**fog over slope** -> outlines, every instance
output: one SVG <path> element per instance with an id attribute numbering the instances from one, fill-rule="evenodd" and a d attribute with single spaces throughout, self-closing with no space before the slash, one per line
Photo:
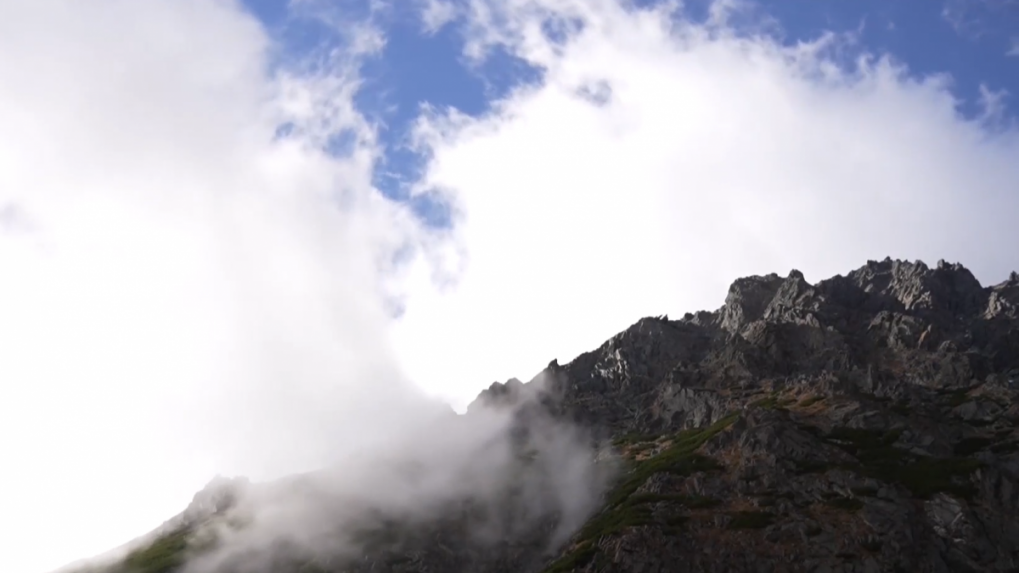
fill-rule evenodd
<path id="1" fill-rule="evenodd" d="M 19 542 L 0 558 L 2 571 L 41 571 L 121 543 L 176 513 L 211 476 L 221 473 L 262 480 L 321 467 L 401 443 L 449 406 L 430 400 L 406 378 L 388 340 L 393 255 L 407 244 L 425 244 L 427 233 L 405 207 L 382 199 L 369 184 L 372 132 L 343 101 L 353 86 L 353 51 L 329 56 L 324 68 L 272 69 L 273 47 L 261 26 L 232 2 L 55 2 L 7 3 L 0 11 L 0 67 L 5 88 L 0 96 L 0 209 L 2 213 L 0 308 L 0 375 L 7 393 L 0 405 L 0 449 L 19 471 L 4 473 L 2 531 Z M 345 129 L 359 142 L 350 154 L 326 154 L 324 141 Z"/>
<path id="2" fill-rule="evenodd" d="M 385 439 L 371 440 L 372 447 L 348 453 L 341 462 L 313 471 L 262 482 L 218 476 L 197 493 L 188 507 L 151 532 L 113 550 L 61 567 L 61 573 L 101 573 L 179 571 L 184 573 L 273 572 L 342 566 L 373 551 L 410 551 L 411 540 L 452 526 L 458 533 L 457 543 L 477 551 L 504 551 L 506 542 L 520 544 L 531 555 L 519 561 L 533 568 L 550 559 L 599 506 L 602 496 L 621 467 L 605 440 L 545 409 L 557 399 L 544 373 L 525 386 L 515 380 L 506 385 L 494 384 L 464 416 L 422 400 L 416 413 L 408 411 L 405 423 L 390 429 Z"/>

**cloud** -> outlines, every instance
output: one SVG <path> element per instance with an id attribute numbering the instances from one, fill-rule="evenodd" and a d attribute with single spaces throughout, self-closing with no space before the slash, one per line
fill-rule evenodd
<path id="1" fill-rule="evenodd" d="M 1006 56 L 1019 57 L 1019 37 L 1012 37 L 1010 41 L 1010 46 L 1006 53 Z"/>
<path id="2" fill-rule="evenodd" d="M 323 471 L 245 490 L 240 502 L 223 520 L 215 521 L 206 532 L 219 540 L 217 548 L 192 560 L 184 573 L 210 573 L 233 570 L 269 573 L 290 559 L 299 563 L 336 563 L 336 559 L 378 557 L 365 549 L 365 532 L 384 531 L 386 522 L 400 525 L 388 535 L 401 539 L 411 527 L 426 544 L 476 542 L 481 549 L 512 534 L 549 541 L 543 533 L 550 524 L 557 526 L 547 550 L 555 550 L 589 515 L 614 468 L 610 463 L 595 464 L 583 433 L 543 416 L 529 417 L 526 447 L 522 448 L 511 436 L 510 427 L 518 428 L 520 408 L 500 409 L 481 407 L 462 417 L 451 413 L 414 427 L 404 427 L 399 439 L 391 441 L 382 449 L 347 457 L 342 463 Z M 239 529 L 228 524 L 239 521 L 247 525 Z M 459 533 L 447 538 L 450 525 Z M 522 462 L 523 452 L 529 452 L 529 462 Z M 404 549 L 413 554 L 413 545 Z"/>
<path id="3" fill-rule="evenodd" d="M 979 95 L 979 104 L 982 110 L 979 116 L 980 120 L 989 126 L 993 126 L 1002 125 L 1007 119 L 1007 107 L 1005 101 L 1010 94 L 1005 90 L 994 90 L 983 84 L 978 85 Z"/>
<path id="4" fill-rule="evenodd" d="M 443 0 L 420 0 L 421 20 L 424 31 L 429 34 L 433 34 L 455 19 L 457 11 L 454 3 Z"/>
<path id="5" fill-rule="evenodd" d="M 831 33 L 811 43 L 785 44 L 773 33 L 735 29 L 717 21 L 691 22 L 670 4 L 640 10 L 615 1 L 534 0 L 470 1 L 460 22 L 468 52 L 480 57 L 500 47 L 542 71 L 543 82 L 519 87 L 480 118 L 437 110 L 420 118 L 417 141 L 430 160 L 420 188 L 444 192 L 461 213 L 454 232 L 464 254 L 463 271 L 445 295 L 414 288 L 396 335 L 403 357 L 415 378 L 453 398 L 467 396 L 472 383 L 535 371 L 554 357 L 564 361 L 594 347 L 641 316 L 718 308 L 729 284 L 736 276 L 800 269 L 813 281 L 886 257 L 962 260 L 986 283 L 1004 280 L 1019 264 L 1016 254 L 1003 246 L 1019 241 L 1012 215 L 1019 207 L 1012 183 L 1019 175 L 1019 133 L 1010 125 L 992 127 L 961 115 L 947 75 L 919 76 L 889 55 L 871 53 Z M 549 22 L 574 21 L 567 37 L 548 38 Z M 453 353 L 460 357 L 454 364 L 440 358 Z"/>
<path id="6" fill-rule="evenodd" d="M 427 240 L 427 232 L 406 208 L 383 199 L 370 185 L 372 167 L 379 154 L 373 129 L 351 106 L 360 58 L 378 48 L 370 27 L 346 37 L 351 41 L 298 62 L 281 61 L 278 47 L 255 20 L 231 2 L 141 0 L 78 2 L 46 0 L 5 4 L 0 13 L 0 175 L 3 233 L 0 237 L 0 350 L 5 397 L 0 403 L 0 449 L 5 453 L 0 530 L 15 542 L 0 555 L 0 571 L 41 571 L 113 547 L 155 526 L 184 507 L 193 493 L 218 472 L 261 479 L 316 467 L 388 440 L 401 426 L 445 410 L 420 396 L 401 371 L 385 331 L 390 319 L 380 297 L 394 287 L 393 253 Z M 322 148 L 341 132 L 351 142 L 341 155 L 326 154 Z"/>
<path id="7" fill-rule="evenodd" d="M 977 41 L 990 37 L 994 37 L 1004 32 L 1009 34 L 1008 24 L 1000 25 L 1009 21 L 1019 3 L 1014 0 L 945 0 L 942 5 L 941 14 L 942 19 L 962 38 L 972 41 Z"/>
<path id="8" fill-rule="evenodd" d="M 973 3 L 966 0 L 948 0 L 942 5 L 941 15 L 942 19 L 959 35 L 964 38 L 971 40 L 976 40 L 983 34 L 983 28 L 978 20 L 972 13 Z"/>
<path id="9" fill-rule="evenodd" d="M 332 466 L 317 495 L 287 495 L 251 507 L 255 524 L 223 550 L 280 539 L 297 543 L 310 556 L 328 549 L 318 527 L 343 525 L 351 516 L 335 503 L 352 500 L 424 519 L 434 504 L 470 494 L 488 500 L 512 459 L 505 434 L 507 415 L 474 416 L 465 428 L 446 405 L 425 395 L 405 373 L 391 341 L 392 307 L 406 298 L 408 287 L 435 288 L 404 280 L 407 264 L 441 278 L 458 250 L 443 231 L 426 227 L 407 205 L 386 200 L 370 181 L 381 152 L 375 128 L 354 106 L 361 63 L 384 45 L 371 9 L 360 24 L 310 2 L 297 7 L 295 17 L 320 19 L 336 38 L 295 58 L 235 3 L 161 0 L 78 2 L 47 0 L 0 8 L 0 82 L 9 87 L 0 94 L 0 237 L 0 348 L 5 397 L 0 403 L 0 447 L 5 457 L 0 530 L 17 543 L 0 554 L 0 571 L 40 572 L 110 549 L 159 525 L 185 507 L 193 494 L 215 474 L 244 475 L 257 482 Z M 549 504 L 580 520 L 598 484 L 584 482 L 591 456 L 558 430 L 547 435 Z M 416 462 L 415 480 L 401 482 L 396 468 Z"/>

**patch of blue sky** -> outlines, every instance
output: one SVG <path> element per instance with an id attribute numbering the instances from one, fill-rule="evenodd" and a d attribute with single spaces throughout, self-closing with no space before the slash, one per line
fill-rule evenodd
<path id="1" fill-rule="evenodd" d="M 381 53 L 365 59 L 360 70 L 363 83 L 354 100 L 356 108 L 375 125 L 383 153 L 374 170 L 373 183 L 383 195 L 393 200 L 406 202 L 424 222 L 437 227 L 448 227 L 453 219 L 450 207 L 438 194 L 427 193 L 411 196 L 410 188 L 420 178 L 427 159 L 410 146 L 410 135 L 415 122 L 426 105 L 440 110 L 452 108 L 466 115 L 479 116 L 489 111 L 494 103 L 518 86 L 539 80 L 541 73 L 504 51 L 495 49 L 476 65 L 469 63 L 463 55 L 464 41 L 454 22 L 429 35 L 423 30 L 419 13 L 411 3 L 394 4 L 391 9 L 372 16 L 367 2 L 346 2 L 336 6 L 344 17 L 365 21 L 369 18 L 385 32 L 385 45 Z M 246 0 L 246 5 L 283 47 L 280 57 L 284 60 L 299 58 L 341 40 L 329 26 L 313 18 L 296 16 L 285 0 Z M 330 140 L 329 151 L 340 154 L 348 152 L 354 143 L 353 134 L 340 134 Z M 285 136 L 288 126 L 281 126 L 277 136 Z"/>
<path id="2" fill-rule="evenodd" d="M 959 112 L 970 119 L 984 114 L 981 85 L 993 92 L 1005 91 L 1012 95 L 1001 102 L 1009 114 L 1015 116 L 1019 106 L 1019 59 L 1007 56 L 1012 34 L 1019 32 L 1019 3 L 999 0 L 952 0 L 945 2 L 902 0 L 799 0 L 795 1 L 759 0 L 760 7 L 779 22 L 788 43 L 814 39 L 825 31 L 858 33 L 858 48 L 872 53 L 889 55 L 907 67 L 910 74 L 917 78 L 946 73 L 951 79 L 951 88 L 959 104 Z"/>
<path id="3" fill-rule="evenodd" d="M 243 4 L 251 14 L 258 18 L 265 27 L 270 30 L 275 30 L 286 21 L 290 12 L 289 2 L 286 0 L 244 0 Z"/>
<path id="4" fill-rule="evenodd" d="M 250 13 L 256 17 L 275 41 L 279 50 L 274 56 L 274 64 L 285 64 L 297 56 L 305 55 L 335 43 L 339 40 L 335 30 L 326 22 L 321 19 L 309 17 L 293 8 L 291 0 L 243 0 L 244 5 Z"/>
<path id="5" fill-rule="evenodd" d="M 910 75 L 917 78 L 939 75 L 951 77 L 951 89 L 958 102 L 958 112 L 971 119 L 985 114 L 984 93 L 1003 93 L 1000 112 L 1013 118 L 1019 113 L 1019 0 L 955 0 L 933 1 L 894 0 L 751 0 L 743 5 L 744 9 L 733 13 L 729 24 L 738 28 L 759 29 L 766 18 L 771 26 L 765 27 L 787 45 L 815 40 L 827 32 L 856 35 L 856 46 L 842 54 L 840 63 L 851 67 L 855 56 L 863 52 L 889 56 L 906 67 Z M 686 0 L 678 15 L 693 22 L 707 22 L 713 0 Z M 663 0 L 632 0 L 634 6 L 646 8 L 661 4 Z"/>
<path id="6" fill-rule="evenodd" d="M 439 109 L 452 107 L 471 115 L 483 114 L 489 102 L 482 80 L 464 65 L 461 58 L 462 47 L 454 31 L 447 27 L 430 36 L 422 34 L 420 22 L 411 14 L 401 12 L 392 15 L 386 27 L 386 44 L 381 54 L 366 61 L 362 71 L 364 86 L 355 97 L 355 106 L 376 124 L 381 144 L 385 146 L 385 153 L 375 172 L 375 184 L 386 196 L 399 200 L 409 199 L 409 186 L 419 178 L 426 159 L 410 147 L 411 130 L 424 105 L 431 105 Z"/>
<path id="7" fill-rule="evenodd" d="M 443 226 L 449 225 L 451 215 L 448 206 L 431 193 L 410 197 L 410 188 L 420 177 L 427 159 L 410 146 L 411 131 L 423 108 L 427 106 L 440 110 L 452 108 L 463 114 L 477 117 L 489 112 L 493 104 L 517 86 L 537 81 L 541 73 L 502 50 L 494 50 L 480 63 L 470 63 L 463 54 L 464 40 L 454 22 L 430 34 L 423 32 L 419 14 L 406 6 L 391 13 L 385 23 L 386 45 L 380 56 L 367 61 L 361 71 L 366 83 L 355 99 L 356 107 L 378 125 L 380 140 L 386 151 L 375 172 L 375 185 L 387 196 L 397 200 L 406 200 L 430 225 Z"/>
<path id="8" fill-rule="evenodd" d="M 351 156 L 355 150 L 358 139 L 358 135 L 356 131 L 352 129 L 344 129 L 336 133 L 330 135 L 327 140 L 325 146 L 327 152 L 335 156 Z"/>
<path id="9" fill-rule="evenodd" d="M 950 0 L 943 2 L 905 0 L 755 0 L 752 11 L 735 14 L 729 24 L 757 29 L 766 19 L 785 44 L 814 40 L 826 32 L 857 34 L 855 50 L 890 56 L 906 66 L 912 76 L 949 75 L 960 114 L 975 119 L 986 111 L 981 99 L 986 92 L 1008 92 L 999 102 L 1001 113 L 1014 117 L 1019 106 L 1019 58 L 1007 55 L 1015 35 L 1019 32 L 1019 0 Z M 541 71 L 497 48 L 489 52 L 481 63 L 469 62 L 463 54 L 464 39 L 455 21 L 430 34 L 423 30 L 417 6 L 411 2 L 393 2 L 388 9 L 372 14 L 369 0 L 348 0 L 335 5 L 353 20 L 370 18 L 386 35 L 383 51 L 365 60 L 361 72 L 363 83 L 354 101 L 359 111 L 376 125 L 383 154 L 374 171 L 374 184 L 388 199 L 407 202 L 426 223 L 443 228 L 451 223 L 450 207 L 433 194 L 411 196 L 410 187 L 420 178 L 427 159 L 409 146 L 410 132 L 424 105 L 440 110 L 454 108 L 465 115 L 480 116 L 490 111 L 493 104 L 518 87 L 541 81 Z M 284 45 L 283 57 L 299 56 L 342 40 L 326 25 L 308 17 L 296 17 L 286 0 L 245 0 L 248 7 Z M 682 17 L 702 22 L 710 17 L 711 0 L 688 0 L 682 6 Z M 548 21 L 543 30 L 550 39 L 561 42 L 580 27 L 578 22 Z M 342 153 L 354 142 L 341 134 L 333 143 L 333 152 Z M 633 5 L 649 8 L 662 0 L 632 0 Z M 851 50 L 842 56 L 848 66 L 857 52 Z"/>

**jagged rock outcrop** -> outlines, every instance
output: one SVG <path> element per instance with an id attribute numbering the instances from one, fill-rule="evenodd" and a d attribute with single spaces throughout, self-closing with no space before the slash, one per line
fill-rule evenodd
<path id="1" fill-rule="evenodd" d="M 373 548 L 359 560 L 328 571 L 391 571 L 599 573 L 730 572 L 1000 572 L 1019 570 L 1019 274 L 996 286 L 983 287 L 965 267 L 941 261 L 933 269 L 923 263 L 887 259 L 811 285 L 800 272 L 735 280 L 721 310 L 688 314 L 678 320 L 645 317 L 598 348 L 562 365 L 554 360 L 534 381 L 494 384 L 480 394 L 477 404 L 524 408 L 523 426 L 536 411 L 592 429 L 595 449 L 609 442 L 626 464 L 598 511 L 564 543 L 548 545 L 556 524 L 555 514 L 526 531 L 479 547 L 463 533 L 471 524 L 462 511 L 432 524 L 416 524 L 404 545 Z"/>

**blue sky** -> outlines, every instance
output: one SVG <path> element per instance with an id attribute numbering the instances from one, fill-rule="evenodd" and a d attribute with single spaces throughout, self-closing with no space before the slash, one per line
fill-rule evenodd
<path id="1" fill-rule="evenodd" d="M 358 110 L 374 123 L 386 153 L 375 167 L 374 183 L 381 192 L 394 200 L 410 202 L 418 214 L 431 225 L 442 227 L 450 224 L 448 207 L 430 195 L 411 197 L 407 188 L 420 177 L 425 158 L 408 147 L 409 131 L 425 104 L 441 109 L 452 108 L 472 116 L 480 116 L 490 109 L 491 103 L 522 83 L 539 81 L 540 71 L 500 49 L 493 50 L 482 63 L 470 64 L 463 55 L 464 40 L 455 25 L 447 25 L 436 31 L 424 31 L 419 8 L 408 2 L 389 5 L 382 15 L 372 11 L 370 2 L 359 0 L 328 7 L 336 18 L 372 22 L 385 34 L 385 46 L 381 53 L 363 60 L 361 70 L 362 87 L 354 98 Z M 245 4 L 273 34 L 283 47 L 282 59 L 300 59 L 312 51 L 345 46 L 345 39 L 321 20 L 317 12 L 310 14 L 292 7 L 290 0 L 245 0 Z"/>
<path id="2" fill-rule="evenodd" d="M 756 0 L 745 4 L 751 8 L 736 18 L 737 25 L 766 29 L 787 45 L 814 40 L 826 32 L 856 34 L 851 58 L 865 51 L 878 56 L 887 55 L 904 64 L 915 77 L 948 74 L 960 115 L 973 118 L 985 112 L 982 93 L 1001 94 L 998 102 L 1005 117 L 1014 117 L 1019 109 L 1019 9 L 1019 2 L 1012 0 L 951 0 L 924 2 L 905 0 L 798 0 L 794 1 Z M 384 10 L 373 9 L 370 0 L 346 0 L 328 8 L 335 18 L 370 22 L 381 30 L 386 42 L 382 52 L 362 61 L 362 86 L 355 99 L 358 110 L 375 123 L 385 151 L 383 159 L 375 166 L 375 186 L 391 199 L 410 202 L 427 223 L 442 227 L 450 224 L 447 206 L 429 196 L 409 198 L 407 187 L 420 177 L 425 158 L 406 147 L 407 136 L 423 105 L 452 109 L 477 118 L 490 110 L 492 103 L 520 85 L 541 81 L 541 70 L 499 48 L 491 51 L 482 63 L 470 63 L 464 56 L 463 26 L 456 20 L 435 31 L 423 30 L 420 2 L 387 3 Z M 284 48 L 283 59 L 299 58 L 314 50 L 344 46 L 342 38 L 291 0 L 243 0 Z M 682 9 L 683 16 L 699 22 L 708 18 L 709 0 L 690 0 Z M 633 4 L 644 9 L 661 3 L 656 0 L 638 0 Z"/>
<path id="3" fill-rule="evenodd" d="M 764 9 L 774 16 L 788 30 L 790 39 L 803 39 L 817 34 L 822 30 L 852 30 L 862 26 L 860 46 L 877 53 L 886 53 L 904 62 L 915 75 L 949 73 L 956 84 L 955 92 L 961 101 L 960 111 L 965 114 L 978 114 L 979 85 L 983 84 L 992 90 L 1019 94 L 1019 59 L 1006 55 L 1012 47 L 1012 37 L 1019 33 L 1019 3 L 1006 1 L 950 0 L 943 2 L 918 2 L 905 0 L 842 2 L 831 0 L 811 2 L 802 0 L 794 2 L 763 2 Z M 1011 113 L 1015 113 L 1017 102 L 1014 96 L 1006 101 Z"/>

